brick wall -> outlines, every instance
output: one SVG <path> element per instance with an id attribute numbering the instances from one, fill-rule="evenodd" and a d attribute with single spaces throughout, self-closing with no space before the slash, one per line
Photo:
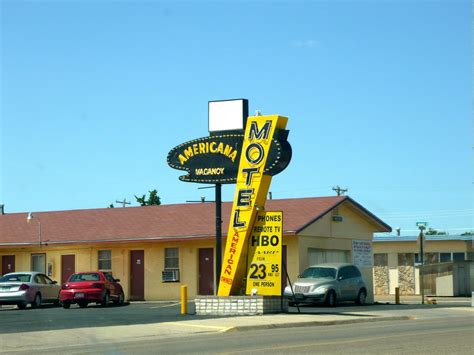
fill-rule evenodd
<path id="1" fill-rule="evenodd" d="M 231 296 L 227 297 L 211 296 L 198 296 L 195 300 L 196 315 L 258 315 L 268 313 L 274 313 L 287 312 L 288 308 L 287 302 L 278 296 Z"/>

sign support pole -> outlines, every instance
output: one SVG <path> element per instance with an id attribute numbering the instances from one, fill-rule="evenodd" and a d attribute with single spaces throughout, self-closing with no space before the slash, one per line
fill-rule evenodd
<path id="1" fill-rule="evenodd" d="M 419 234 L 420 242 L 420 263 L 421 261 L 420 270 L 421 298 L 421 303 L 424 304 L 424 244 L 424 238 L 423 231 L 424 227 L 420 226 L 420 236 Z"/>
<path id="2" fill-rule="evenodd" d="M 215 262 L 216 285 L 215 294 L 217 294 L 219 284 L 222 265 L 222 183 L 215 183 L 215 192 L 216 214 L 216 264 Z"/>
<path id="3" fill-rule="evenodd" d="M 295 294 L 293 288 L 289 275 L 288 275 L 286 263 L 282 260 L 282 264 L 285 274 L 286 277 L 289 283 L 290 287 L 293 297 L 295 300 L 295 306 L 297 307 L 298 313 L 301 313 L 300 310 L 298 303 L 296 300 Z M 282 300 L 283 298 L 283 291 L 282 293 Z"/>
<path id="4" fill-rule="evenodd" d="M 416 222 L 416 225 L 420 231 L 419 237 L 418 237 L 420 249 L 420 285 L 421 301 L 423 305 L 424 303 L 424 236 L 423 232 L 426 228 L 428 224 L 427 222 Z"/>

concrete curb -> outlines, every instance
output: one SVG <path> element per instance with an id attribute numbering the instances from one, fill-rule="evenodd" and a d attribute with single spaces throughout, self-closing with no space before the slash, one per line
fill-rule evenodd
<path id="1" fill-rule="evenodd" d="M 379 317 L 360 319 L 333 320 L 329 321 L 311 321 L 301 322 L 273 323 L 257 325 L 240 326 L 236 326 L 230 327 L 221 331 L 221 332 L 225 333 L 230 332 L 245 331 L 249 331 L 263 329 L 293 328 L 294 327 L 321 326 L 325 326 L 345 324 L 363 323 L 376 322 L 387 321 L 410 320 L 414 320 L 417 318 L 413 316 L 390 316 L 388 317 Z"/>

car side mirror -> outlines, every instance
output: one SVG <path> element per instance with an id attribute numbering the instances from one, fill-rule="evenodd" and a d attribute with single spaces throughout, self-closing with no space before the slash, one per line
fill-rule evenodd
<path id="1" fill-rule="evenodd" d="M 57 281 L 54 281 L 53 279 L 52 284 L 57 284 Z"/>

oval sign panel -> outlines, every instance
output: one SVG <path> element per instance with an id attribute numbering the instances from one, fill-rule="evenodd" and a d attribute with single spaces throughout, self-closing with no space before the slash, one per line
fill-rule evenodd
<path id="1" fill-rule="evenodd" d="M 174 148 L 168 153 L 167 161 L 170 166 L 176 169 L 188 171 L 188 175 L 178 177 L 183 181 L 207 183 L 235 183 L 236 179 L 240 156 L 243 139 L 243 134 L 226 134 L 222 135 L 214 135 L 189 141 Z"/>
<path id="2" fill-rule="evenodd" d="M 174 148 L 168 153 L 167 160 L 168 165 L 176 169 L 187 171 L 187 175 L 180 176 L 179 179 L 186 182 L 209 183 L 220 183 L 225 184 L 236 183 L 237 176 L 244 135 L 243 133 L 213 135 L 189 141 Z M 264 173 L 272 176 L 277 174 L 286 168 L 291 158 L 291 147 L 287 140 L 288 131 L 282 130 L 273 137 Z"/>

